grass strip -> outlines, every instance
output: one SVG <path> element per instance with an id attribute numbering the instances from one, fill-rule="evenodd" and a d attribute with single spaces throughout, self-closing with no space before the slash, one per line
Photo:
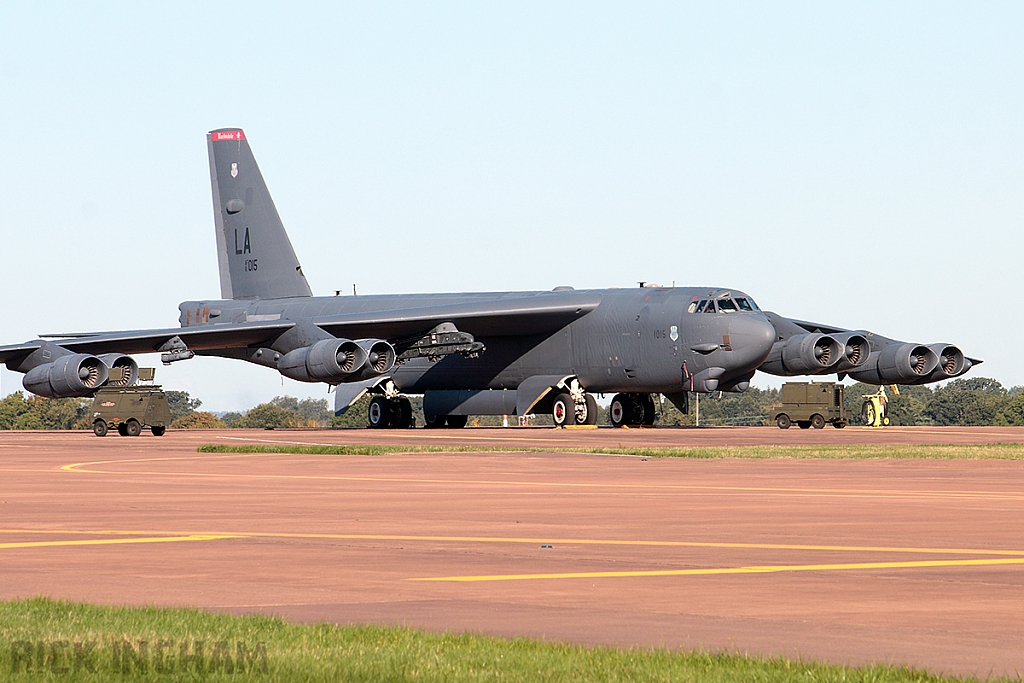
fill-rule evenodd
<path id="1" fill-rule="evenodd" d="M 874 445 L 760 446 L 671 448 L 637 448 L 625 447 L 603 448 L 546 448 L 503 446 L 442 446 L 352 445 L 308 445 L 286 444 L 234 445 L 208 444 L 198 447 L 199 453 L 265 453 L 331 455 L 359 455 L 378 456 L 397 453 L 522 453 L 526 452 L 625 455 L 655 458 L 679 458 L 702 459 L 728 458 L 771 459 L 929 459 L 955 460 L 1024 460 L 1024 444 L 942 445 Z"/>
<path id="2" fill-rule="evenodd" d="M 104 607 L 39 598 L 0 602 L 0 679 L 15 681 L 226 681 L 351 682 L 412 681 L 420 682 L 519 681 L 626 682 L 630 681 L 797 682 L 929 683 L 977 680 L 933 675 L 918 669 L 880 665 L 857 667 L 719 653 L 589 647 L 524 639 L 504 639 L 474 635 L 424 632 L 405 628 L 369 626 L 299 625 L 264 616 L 233 616 L 188 609 Z"/>

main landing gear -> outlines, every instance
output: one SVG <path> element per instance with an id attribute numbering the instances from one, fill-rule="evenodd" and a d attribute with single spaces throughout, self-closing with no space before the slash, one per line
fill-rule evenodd
<path id="1" fill-rule="evenodd" d="M 610 404 L 609 413 L 611 424 L 615 427 L 623 427 L 650 426 L 654 424 L 656 414 L 654 401 L 649 394 L 622 393 L 615 396 Z"/>
<path id="2" fill-rule="evenodd" d="M 401 396 L 390 398 L 379 395 L 371 399 L 368 409 L 369 428 L 381 429 L 390 427 L 397 428 L 407 428 L 413 426 L 413 417 L 411 404 L 408 398 Z"/>

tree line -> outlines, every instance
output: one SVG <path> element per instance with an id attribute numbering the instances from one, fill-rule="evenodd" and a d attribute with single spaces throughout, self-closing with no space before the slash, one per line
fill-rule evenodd
<path id="1" fill-rule="evenodd" d="M 897 385 L 898 395 L 887 387 L 888 416 L 892 425 L 915 426 L 1024 426 L 1024 386 L 1005 387 L 995 379 L 982 377 L 956 379 L 938 387 Z M 700 398 L 700 424 L 705 425 L 742 425 L 769 424 L 768 417 L 771 407 L 779 402 L 779 390 L 752 388 L 741 394 L 719 392 Z M 844 405 L 850 424 L 859 424 L 864 396 L 878 392 L 878 386 L 858 383 L 844 387 Z M 659 423 L 667 425 L 694 425 L 696 417 L 696 399 L 691 394 L 689 415 L 683 415 L 666 401 L 660 407 Z"/>
<path id="2" fill-rule="evenodd" d="M 890 425 L 939 425 L 943 426 L 1024 425 L 1024 386 L 1004 387 L 996 379 L 981 377 L 955 379 L 941 387 L 917 386 L 898 386 L 899 394 L 890 391 L 888 405 Z M 300 399 L 290 396 L 280 396 L 243 412 L 230 412 L 219 415 L 201 410 L 202 401 L 183 391 L 165 391 L 173 419 L 170 428 L 286 428 L 291 427 L 356 428 L 365 426 L 368 397 L 364 397 L 341 416 L 335 416 L 327 399 Z M 91 429 L 91 398 L 46 399 L 18 391 L 0 400 L 0 430 L 24 429 Z M 700 425 L 765 425 L 772 405 L 779 402 L 779 390 L 751 388 L 738 394 L 722 392 L 699 396 Z M 684 416 L 668 400 L 656 401 L 658 416 L 656 424 L 668 426 L 693 426 L 696 422 L 697 396 L 690 395 L 690 414 Z M 876 386 L 857 383 L 845 388 L 844 399 L 850 423 L 857 425 L 864 396 L 878 391 Z M 473 416 L 468 423 L 472 426 L 501 426 L 502 416 Z M 410 397 L 417 424 L 423 425 L 422 397 Z M 531 424 L 551 424 L 550 416 L 538 414 Z M 599 406 L 599 424 L 608 424 L 607 409 Z M 517 418 L 512 417 L 509 423 L 515 425 Z"/>

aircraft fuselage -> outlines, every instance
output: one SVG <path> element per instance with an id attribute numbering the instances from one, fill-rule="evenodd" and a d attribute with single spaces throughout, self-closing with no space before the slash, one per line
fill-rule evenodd
<path id="1" fill-rule="evenodd" d="M 453 389 L 515 389 L 527 377 L 542 375 L 575 375 L 586 390 L 593 392 L 677 392 L 689 389 L 688 378 L 714 367 L 723 370 L 716 377 L 722 387 L 748 378 L 767 356 L 776 338 L 774 327 L 743 292 L 710 288 L 644 288 L 551 292 L 520 292 L 347 296 L 244 301 L 238 300 L 189 301 L 180 305 L 182 326 L 188 328 L 225 323 L 284 321 L 316 323 L 317 319 L 376 312 L 459 305 L 471 302 L 541 296 L 547 298 L 593 296 L 601 300 L 594 310 L 563 326 L 541 334 L 493 333 L 485 323 L 459 322 L 459 329 L 474 335 L 487 349 L 474 359 L 452 354 L 435 362 L 419 357 L 400 364 L 390 374 L 399 389 L 408 393 Z M 689 312 L 692 303 L 723 297 L 750 302 L 752 309 L 705 313 Z M 257 358 L 236 349 L 207 349 L 198 353 L 235 358 L 271 366 L 265 354 Z"/>

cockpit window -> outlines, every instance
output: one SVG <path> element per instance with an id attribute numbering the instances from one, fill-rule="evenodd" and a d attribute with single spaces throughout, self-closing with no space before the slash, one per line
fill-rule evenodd
<path id="1" fill-rule="evenodd" d="M 723 298 L 718 300 L 718 304 L 719 310 L 723 313 L 729 313 L 737 311 L 736 305 L 731 298 Z"/>
<path id="2" fill-rule="evenodd" d="M 689 313 L 695 313 L 698 307 L 698 302 L 694 301 L 689 304 L 687 311 Z"/>
<path id="3" fill-rule="evenodd" d="M 744 298 L 738 298 L 735 300 L 739 309 L 743 311 L 753 311 L 754 309 L 748 299 Z"/>
<path id="4" fill-rule="evenodd" d="M 713 300 L 702 300 L 699 305 L 698 312 L 703 313 L 716 313 L 715 305 Z"/>

